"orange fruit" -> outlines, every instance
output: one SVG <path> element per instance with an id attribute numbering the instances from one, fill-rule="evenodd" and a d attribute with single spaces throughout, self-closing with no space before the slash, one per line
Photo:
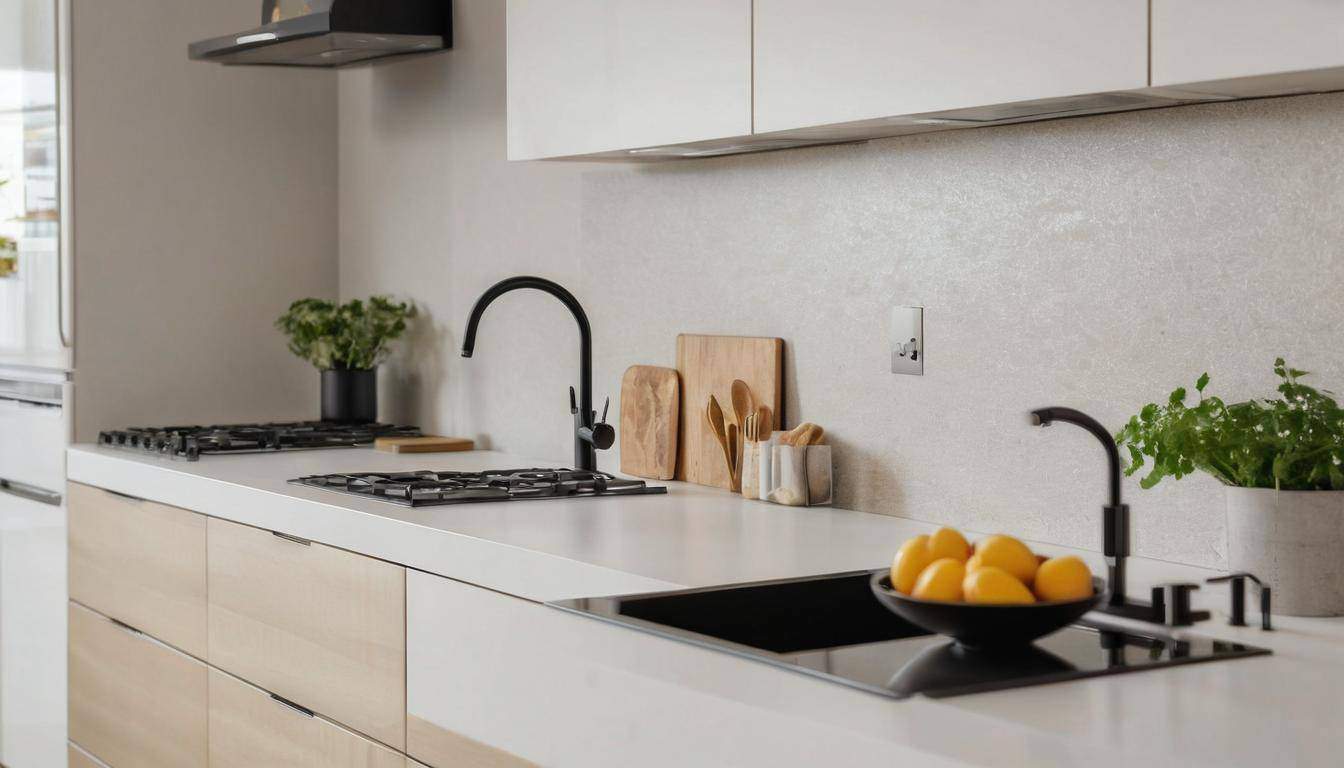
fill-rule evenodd
<path id="1" fill-rule="evenodd" d="M 963 583 L 963 594 L 967 603 L 1008 605 L 1013 604 L 1030 604 L 1035 602 L 1035 598 L 1022 582 L 1005 570 L 995 566 L 983 566 L 966 574 Z"/>
<path id="2" fill-rule="evenodd" d="M 1024 585 L 1030 585 L 1035 577 L 1038 565 L 1036 557 L 1027 546 L 1020 541 L 1010 536 L 1000 534 L 988 537 L 977 544 L 974 555 L 966 562 L 967 570 L 972 572 L 987 566 L 1000 568 L 1014 577 Z"/>
<path id="3" fill-rule="evenodd" d="M 947 602 L 960 602 L 963 596 L 962 583 L 965 577 L 965 568 L 962 562 L 953 558 L 943 558 L 933 562 L 921 572 L 911 592 L 912 596 L 918 599 Z"/>
<path id="4" fill-rule="evenodd" d="M 964 563 L 971 556 L 971 549 L 965 537 L 955 529 L 943 526 L 928 537 L 928 548 L 933 559 L 951 558 L 956 559 Z"/>
<path id="5" fill-rule="evenodd" d="M 894 589 L 904 594 L 910 594 L 920 574 L 933 560 L 928 548 L 929 536 L 921 535 L 906 541 L 897 553 L 892 563 L 890 578 Z"/>
<path id="6" fill-rule="evenodd" d="M 1033 588 L 1037 597 L 1043 601 L 1066 601 L 1079 600 L 1089 597 L 1093 594 L 1092 576 L 1088 567 L 1079 557 L 1070 555 L 1048 559 L 1040 565 L 1035 577 Z"/>

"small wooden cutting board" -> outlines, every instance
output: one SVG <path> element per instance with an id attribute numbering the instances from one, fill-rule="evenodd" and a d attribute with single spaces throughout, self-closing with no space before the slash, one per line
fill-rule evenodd
<path id="1" fill-rule="evenodd" d="M 474 449 L 474 441 L 466 438 L 435 436 L 424 436 L 420 437 L 376 437 L 375 446 L 377 450 L 393 453 L 427 453 L 469 451 Z"/>
<path id="2" fill-rule="evenodd" d="M 653 479 L 666 480 L 674 478 L 677 456 L 680 403 L 680 385 L 677 370 L 669 368 L 638 365 L 628 368 L 622 379 L 620 409 L 621 473 Z"/>

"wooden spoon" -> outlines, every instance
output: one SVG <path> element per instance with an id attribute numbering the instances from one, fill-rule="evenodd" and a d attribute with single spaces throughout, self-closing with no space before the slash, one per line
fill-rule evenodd
<path id="1" fill-rule="evenodd" d="M 716 398 L 711 394 L 706 413 L 709 424 L 723 451 L 726 460 L 731 468 L 733 461 L 728 440 L 728 436 L 724 421 L 723 412 Z"/>
<path id="2" fill-rule="evenodd" d="M 740 429 L 745 427 L 747 414 L 755 410 L 753 397 L 747 384 L 739 379 L 733 381 L 731 387 L 731 399 L 733 411 Z"/>
<path id="3" fill-rule="evenodd" d="M 757 441 L 768 440 L 773 432 L 773 426 L 771 410 L 768 406 L 762 405 L 756 409 L 754 416 L 754 421 Z"/>
<path id="4" fill-rule="evenodd" d="M 731 488 L 736 491 L 740 489 L 738 482 L 738 463 L 741 455 L 742 437 L 737 424 L 729 424 L 727 428 L 728 432 L 729 457 L 728 462 Z"/>

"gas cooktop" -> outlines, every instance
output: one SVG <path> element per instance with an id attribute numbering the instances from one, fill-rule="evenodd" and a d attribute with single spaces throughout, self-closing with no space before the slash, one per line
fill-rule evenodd
<path id="1" fill-rule="evenodd" d="M 294 479 L 288 482 L 409 506 L 428 506 L 487 501 L 653 494 L 666 493 L 666 487 L 650 486 L 639 480 L 622 479 L 603 472 L 562 469 L 533 468 L 471 472 L 452 471 L 368 472 L 308 476 Z"/>
<path id="2" fill-rule="evenodd" d="M 1233 642 L 1167 634 L 1162 627 L 1135 629 L 1088 618 L 1029 644 L 1002 649 L 970 649 L 905 621 L 880 606 L 868 588 L 871 571 L 782 581 L 619 597 L 590 598 L 553 602 L 554 607 L 759 661 L 899 700 L 918 694 L 936 698 L 1268 654 L 1268 650 Z"/>
<path id="3" fill-rule="evenodd" d="M 355 424 L 312 421 L 197 426 L 137 427 L 99 432 L 99 445 L 155 454 L 165 457 L 195 461 L 203 454 L 244 453 L 363 446 L 371 444 L 379 437 L 416 437 L 421 435 L 419 428 L 375 423 Z"/>

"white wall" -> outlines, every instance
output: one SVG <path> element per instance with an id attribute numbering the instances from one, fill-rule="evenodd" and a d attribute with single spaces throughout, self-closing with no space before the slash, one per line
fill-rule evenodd
<path id="1" fill-rule="evenodd" d="M 186 60 L 188 42 L 257 26 L 260 16 L 257 0 L 73 0 L 73 68 L 77 439 L 90 441 L 101 427 L 317 417 L 317 373 L 291 355 L 270 323 L 295 299 L 306 295 L 333 296 L 336 291 L 336 80 L 332 72 L 228 67 Z"/>
<path id="2" fill-rule="evenodd" d="M 842 506 L 1099 549 L 1104 458 L 1092 437 L 1063 425 L 1046 431 L 1026 427 L 1025 410 L 1047 404 L 1078 406 L 1117 428 L 1131 411 L 1210 370 L 1218 392 L 1233 397 L 1272 393 L 1270 362 L 1280 353 L 1338 389 L 1344 387 L 1339 291 L 1344 276 L 1344 94 L 1143 112 L 645 168 L 505 162 L 503 2 L 458 0 L 455 51 L 340 73 L 340 289 L 345 297 L 392 291 L 415 299 L 427 312 L 411 348 L 384 372 L 385 414 L 520 454 L 570 460 L 565 387 L 576 380 L 576 336 L 567 313 L 549 297 L 512 295 L 494 305 L 483 323 L 474 360 L 456 357 L 467 312 L 476 296 L 497 279 L 520 273 L 540 273 L 572 288 L 593 317 L 597 395 L 618 394 L 620 373 L 631 363 L 672 364 L 678 331 L 777 335 L 787 339 L 787 413 L 824 424 L 836 446 Z M 1139 554 L 1195 564 L 1224 562 L 1222 491 L 1213 481 L 1199 478 L 1145 492 L 1128 484 Z M 918 379 L 889 374 L 885 319 L 892 304 L 925 305 L 928 375 Z"/>

